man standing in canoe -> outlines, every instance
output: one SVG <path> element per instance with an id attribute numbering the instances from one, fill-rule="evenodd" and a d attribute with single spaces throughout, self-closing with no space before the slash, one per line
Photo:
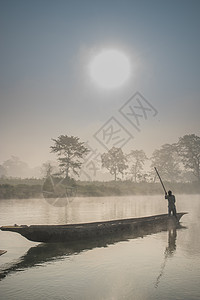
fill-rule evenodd
<path id="1" fill-rule="evenodd" d="M 173 215 L 177 220 L 178 221 L 176 213 L 175 198 L 175 196 L 173 195 L 171 190 L 168 191 L 168 195 L 165 188 L 165 187 L 161 178 L 156 167 L 154 167 L 157 174 L 159 178 L 163 188 L 165 192 L 165 199 L 168 199 L 168 216 L 171 216 L 171 211 L 173 214 Z"/>
<path id="2" fill-rule="evenodd" d="M 172 212 L 174 217 L 175 216 L 177 220 L 176 209 L 175 202 L 176 200 L 174 195 L 173 195 L 171 190 L 169 190 L 167 195 L 167 193 L 165 193 L 165 199 L 169 200 L 168 201 L 168 216 L 172 216 L 171 215 Z"/>

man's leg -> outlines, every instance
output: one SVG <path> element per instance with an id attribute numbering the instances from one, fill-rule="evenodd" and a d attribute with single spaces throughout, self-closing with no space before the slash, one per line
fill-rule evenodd
<path id="1" fill-rule="evenodd" d="M 171 209 L 168 205 L 168 216 L 172 215 L 171 214 Z"/>
<path id="2" fill-rule="evenodd" d="M 172 209 L 173 215 L 174 216 L 176 216 L 176 207 L 174 205 Z"/>
<path id="3" fill-rule="evenodd" d="M 176 208 L 174 204 L 173 210 L 173 214 L 176 218 L 177 220 Z"/>

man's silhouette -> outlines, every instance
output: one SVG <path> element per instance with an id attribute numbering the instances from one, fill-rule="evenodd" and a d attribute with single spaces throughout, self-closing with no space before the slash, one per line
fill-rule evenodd
<path id="1" fill-rule="evenodd" d="M 175 200 L 176 202 L 175 196 L 171 193 L 173 192 L 169 190 L 167 195 L 167 192 L 165 195 L 165 199 L 168 199 L 168 216 L 171 216 L 171 212 L 177 219 L 176 211 Z"/>

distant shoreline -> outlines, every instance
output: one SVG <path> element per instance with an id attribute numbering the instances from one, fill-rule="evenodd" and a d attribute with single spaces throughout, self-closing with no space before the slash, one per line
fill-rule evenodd
<path id="1" fill-rule="evenodd" d="M 98 181 L 90 182 L 76 181 L 76 197 L 93 197 L 116 196 L 146 195 L 158 195 L 164 193 L 160 184 L 161 183 L 150 183 L 144 182 L 136 183 L 128 181 L 114 181 L 102 182 Z M 20 199 L 35 198 L 39 198 L 43 197 L 43 186 L 44 180 L 40 179 L 13 179 L 4 178 L 0 180 L 0 199 Z M 174 194 L 200 194 L 200 185 L 198 182 L 186 183 L 175 183 L 165 182 L 166 188 L 172 190 Z"/>

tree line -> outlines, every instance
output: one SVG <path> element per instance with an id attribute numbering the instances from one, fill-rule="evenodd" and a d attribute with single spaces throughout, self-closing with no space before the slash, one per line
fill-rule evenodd
<path id="1" fill-rule="evenodd" d="M 106 152 L 101 154 L 101 168 L 108 171 L 112 175 L 114 180 L 127 180 L 135 182 L 155 182 L 156 178 L 154 168 L 156 165 L 164 181 L 179 182 L 191 182 L 195 181 L 200 182 L 200 137 L 194 134 L 190 134 L 180 137 L 176 143 L 162 145 L 159 149 L 155 149 L 150 158 L 146 156 L 145 150 L 133 149 L 128 153 L 124 153 L 121 148 L 113 147 Z M 56 139 L 52 139 L 53 144 L 50 148 L 50 152 L 57 154 L 58 168 L 50 162 L 43 163 L 42 172 L 44 177 L 51 175 L 69 178 L 77 177 L 79 175 L 85 159 L 87 159 L 87 155 L 90 155 L 90 150 L 87 148 L 85 143 L 80 141 L 79 137 L 65 135 L 61 135 Z M 9 174 L 9 170 L 15 170 L 15 175 L 21 170 L 26 170 L 26 165 L 17 158 L 13 157 L 0 165 L 0 177 Z"/>
<path id="2" fill-rule="evenodd" d="M 101 167 L 108 170 L 108 172 L 112 175 L 114 180 L 128 180 L 136 182 L 155 182 L 156 178 L 154 168 L 156 166 L 164 180 L 173 182 L 182 181 L 195 181 L 200 182 L 200 137 L 194 134 L 189 134 L 179 138 L 179 140 L 175 143 L 162 145 L 159 149 L 155 149 L 151 157 L 149 159 L 143 150 L 132 150 L 126 154 L 121 148 L 113 147 L 109 150 L 101 155 Z M 90 151 L 83 142 L 80 142 L 78 137 L 64 135 L 60 135 L 57 139 L 53 139 L 54 144 L 51 148 L 51 152 L 56 153 L 58 157 L 58 161 L 60 170 L 57 175 L 63 175 L 67 178 L 74 175 L 78 175 L 81 169 L 84 159 Z M 50 164 L 46 164 L 46 175 L 50 175 L 54 169 Z M 150 163 L 150 171 L 147 172 L 146 163 Z"/>
<path id="3" fill-rule="evenodd" d="M 0 190 L 0 199 L 17 198 L 36 198 L 40 197 L 44 191 L 44 185 L 52 182 L 53 178 L 59 182 L 62 177 L 62 188 L 75 185 L 77 189 L 77 195 L 82 196 L 128 195 L 133 194 L 156 193 L 160 193 L 160 184 L 155 182 L 156 180 L 154 168 L 156 166 L 164 181 L 168 181 L 175 191 L 181 193 L 187 193 L 200 192 L 200 138 L 194 134 L 189 134 L 182 137 L 175 143 L 162 145 L 159 149 L 155 149 L 151 157 L 149 159 L 143 150 L 132 150 L 128 153 L 124 153 L 121 148 L 113 147 L 109 150 L 101 155 L 101 166 L 109 172 L 113 177 L 113 181 L 107 182 L 88 182 L 74 181 L 72 176 L 79 175 L 83 163 L 90 151 L 86 146 L 85 143 L 80 141 L 78 137 L 62 135 L 52 141 L 54 143 L 51 147 L 51 152 L 57 154 L 59 168 L 55 168 L 55 166 L 48 162 L 43 164 L 44 180 L 36 181 L 32 179 L 19 181 L 8 181 L 1 179 Z M 150 166 L 150 172 L 146 171 L 146 163 L 148 162 Z M 181 182 L 188 182 L 187 184 Z"/>

